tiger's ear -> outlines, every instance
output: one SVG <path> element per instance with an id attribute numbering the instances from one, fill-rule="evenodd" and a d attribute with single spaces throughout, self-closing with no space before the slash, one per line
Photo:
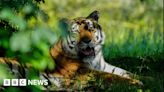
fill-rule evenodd
<path id="1" fill-rule="evenodd" d="M 99 12 L 96 10 L 94 11 L 86 18 L 90 18 L 96 20 L 98 23 L 99 16 Z"/>

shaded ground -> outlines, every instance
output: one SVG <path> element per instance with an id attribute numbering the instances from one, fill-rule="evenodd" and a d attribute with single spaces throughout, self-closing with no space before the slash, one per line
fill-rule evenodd
<path id="1" fill-rule="evenodd" d="M 93 83 L 94 86 L 90 88 L 89 89 L 89 90 L 100 91 L 121 92 L 164 92 L 164 57 L 164 53 L 162 53 L 158 54 L 149 56 L 141 57 L 121 57 L 113 58 L 109 60 L 110 64 L 112 64 L 116 66 L 120 67 L 138 75 L 139 75 L 139 79 L 143 82 L 144 86 L 143 87 L 139 87 L 132 85 L 125 84 L 115 83 L 110 86 L 102 83 L 101 84 L 97 82 L 97 84 L 95 84 Z"/>
<path id="2" fill-rule="evenodd" d="M 91 86 L 86 87 L 82 89 L 83 91 L 98 92 L 134 92 L 164 92 L 164 57 L 164 53 L 161 53 L 157 54 L 148 56 L 140 57 L 121 57 L 113 58 L 109 60 L 109 63 L 127 70 L 135 74 L 139 75 L 138 78 L 139 79 L 143 82 L 144 85 L 142 86 L 130 85 L 126 83 L 113 83 L 111 84 L 103 80 L 99 79 L 93 80 L 95 81 L 90 81 L 89 84 Z"/>
<path id="3" fill-rule="evenodd" d="M 103 80 L 100 78 L 90 80 L 88 84 L 84 86 L 80 84 L 80 81 L 76 86 L 76 88 L 72 88 L 70 87 L 67 89 L 57 89 L 55 90 L 62 91 L 80 91 L 101 92 L 99 91 L 104 92 L 164 92 L 164 61 L 163 53 L 158 54 L 149 56 L 141 57 L 121 57 L 113 58 L 109 60 L 110 64 L 120 67 L 129 71 L 140 76 L 136 77 L 142 81 L 144 85 L 142 86 L 131 85 L 126 83 L 117 83 L 119 82 L 110 83 L 107 81 Z M 28 86 L 26 87 L 17 88 L 13 87 L 8 88 L 4 91 L 9 92 L 13 90 L 18 90 L 18 92 L 22 92 L 22 88 L 23 89 L 27 91 L 35 91 L 42 92 L 41 90 L 36 87 L 33 86 L 33 87 Z"/>

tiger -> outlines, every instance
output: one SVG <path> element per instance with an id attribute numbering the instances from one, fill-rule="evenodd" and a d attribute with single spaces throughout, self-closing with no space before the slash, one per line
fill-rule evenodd
<path id="1" fill-rule="evenodd" d="M 52 59 L 54 60 L 55 68 L 52 70 L 39 71 L 38 75 L 40 79 L 47 79 L 50 87 L 46 86 L 42 89 L 47 89 L 54 86 L 58 88 L 68 88 L 76 87 L 77 83 L 76 79 L 77 80 L 79 80 L 81 84 L 85 85 L 86 86 L 91 79 L 94 78 L 102 78 L 103 80 L 107 80 L 108 83 L 117 82 L 121 81 L 130 83 L 131 84 L 139 85 L 143 85 L 141 81 L 133 78 L 134 76 L 135 75 L 121 68 L 112 65 L 106 62 L 103 55 L 102 48 L 105 41 L 105 34 L 101 27 L 99 23 L 99 13 L 96 9 L 86 17 L 80 17 L 72 19 L 68 19 L 64 18 L 59 21 L 59 26 L 64 34 L 55 42 L 50 47 L 49 53 Z M 2 64 L 6 64 L 9 68 L 8 70 L 17 77 L 20 78 L 26 78 L 26 75 L 30 74 L 30 72 L 28 72 L 28 69 L 31 69 L 32 65 L 28 64 L 20 64 L 16 59 L 4 58 L 0 57 L 0 63 Z"/>
<path id="2" fill-rule="evenodd" d="M 85 71 L 92 71 L 96 72 L 100 77 L 102 73 L 106 75 L 110 75 L 110 79 L 112 75 L 113 76 L 117 76 L 116 80 L 117 79 L 122 79 L 127 80 L 127 79 L 132 82 L 138 84 L 142 84 L 142 82 L 138 80 L 133 79 L 133 74 L 121 68 L 112 65 L 106 62 L 105 62 L 102 50 L 102 47 L 105 41 L 105 34 L 100 25 L 98 21 L 99 21 L 99 13 L 96 9 L 86 17 L 80 17 L 72 19 L 67 19 L 65 18 L 60 20 L 60 26 L 65 35 L 61 37 L 60 38 L 50 49 L 50 54 L 51 56 L 54 60 L 57 65 L 54 74 L 55 76 L 56 74 L 61 76 L 70 78 L 76 74 L 78 74 L 80 69 L 86 73 Z"/>

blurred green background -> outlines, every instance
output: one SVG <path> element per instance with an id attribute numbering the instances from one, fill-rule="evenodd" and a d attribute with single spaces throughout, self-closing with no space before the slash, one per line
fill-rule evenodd
<path id="1" fill-rule="evenodd" d="M 49 55 L 49 49 L 50 45 L 54 43 L 63 32 L 59 29 L 58 23 L 59 19 L 64 18 L 69 18 L 84 17 L 89 15 L 92 11 L 97 10 L 100 12 L 100 18 L 99 23 L 106 35 L 105 45 L 103 47 L 103 51 L 106 61 L 123 68 L 141 75 L 150 76 L 154 78 L 159 77 L 161 78 L 157 80 L 155 78 L 150 86 L 150 81 L 146 82 L 148 85 L 145 92 L 162 92 L 164 89 L 164 79 L 160 77 L 164 76 L 163 69 L 164 69 L 162 65 L 164 60 L 163 55 L 164 57 L 163 26 L 163 0 L 44 0 L 1 0 L 0 3 L 0 57 L 14 57 L 18 58 L 20 62 L 29 62 L 36 68 L 40 70 L 44 70 L 45 68 L 54 69 L 55 65 Z M 142 90 L 138 90 L 137 92 L 142 92 Z M 161 81 L 163 83 L 157 83 Z M 154 88 L 154 84 L 156 87 Z M 158 72 L 158 74 L 155 73 Z"/>

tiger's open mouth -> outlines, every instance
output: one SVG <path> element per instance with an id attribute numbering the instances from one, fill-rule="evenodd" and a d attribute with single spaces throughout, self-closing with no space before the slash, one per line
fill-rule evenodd
<path id="1" fill-rule="evenodd" d="M 94 48 L 92 47 L 85 47 L 87 48 L 80 49 L 79 53 L 80 57 L 84 57 L 93 56 L 95 55 L 94 50 Z"/>

